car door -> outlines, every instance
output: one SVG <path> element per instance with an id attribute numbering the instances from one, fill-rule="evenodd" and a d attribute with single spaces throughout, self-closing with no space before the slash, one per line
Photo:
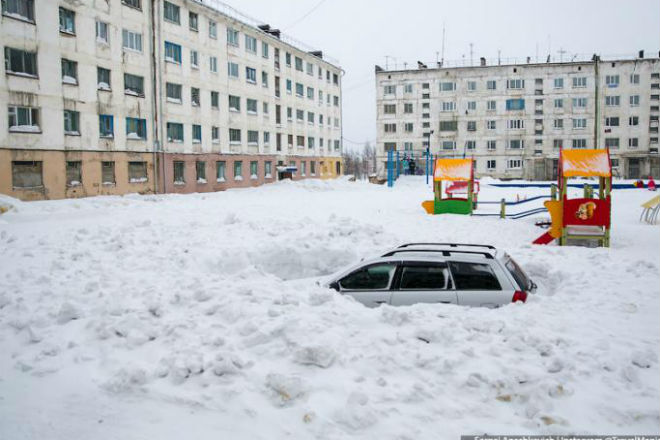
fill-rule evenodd
<path id="1" fill-rule="evenodd" d="M 405 305 L 410 305 L 418 303 L 434 303 L 457 304 L 457 296 L 452 284 L 448 268 L 446 263 L 434 262 L 402 262 L 398 271 L 396 285 L 392 292 L 391 304 L 396 306 Z"/>
<path id="2" fill-rule="evenodd" d="M 499 279 L 494 270 L 491 264 L 484 262 L 450 261 L 448 265 L 456 290 L 459 305 L 477 306 L 494 308 L 507 303 L 511 303 L 512 295 L 507 295 L 503 289 Z"/>
<path id="3" fill-rule="evenodd" d="M 391 286 L 397 266 L 397 262 L 385 262 L 372 264 L 360 268 L 339 280 L 338 284 L 340 292 L 351 296 L 359 302 L 369 307 L 376 307 L 382 304 L 389 304 L 391 295 Z"/>

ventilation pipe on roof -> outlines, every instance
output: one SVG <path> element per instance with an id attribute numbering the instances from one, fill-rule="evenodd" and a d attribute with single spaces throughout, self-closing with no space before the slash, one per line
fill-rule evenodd
<path id="1" fill-rule="evenodd" d="M 480 60 L 480 64 L 482 67 L 486 66 L 486 59 L 485 57 L 481 57 Z"/>
<path id="2" fill-rule="evenodd" d="M 638 56 L 640 59 L 644 58 L 644 50 L 639 50 L 638 55 Z"/>

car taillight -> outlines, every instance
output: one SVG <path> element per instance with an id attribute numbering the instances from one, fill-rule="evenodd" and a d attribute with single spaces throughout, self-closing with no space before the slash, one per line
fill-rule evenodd
<path id="1" fill-rule="evenodd" d="M 528 296 L 527 292 L 523 291 L 515 291 L 513 296 L 512 298 L 512 302 L 522 301 L 523 303 L 526 302 L 527 296 Z"/>

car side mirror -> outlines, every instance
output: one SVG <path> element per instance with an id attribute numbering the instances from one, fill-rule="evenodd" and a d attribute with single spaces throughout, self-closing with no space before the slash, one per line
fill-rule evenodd
<path id="1" fill-rule="evenodd" d="M 530 289 L 531 293 L 535 293 L 537 289 L 537 284 L 532 281 L 531 280 L 531 285 Z"/>
<path id="2" fill-rule="evenodd" d="M 338 282 L 337 281 L 333 281 L 335 282 L 330 283 L 328 287 L 337 291 L 340 291 L 340 287 Z"/>

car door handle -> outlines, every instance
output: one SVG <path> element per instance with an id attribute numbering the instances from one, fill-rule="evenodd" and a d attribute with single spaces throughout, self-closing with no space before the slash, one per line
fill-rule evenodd
<path id="1" fill-rule="evenodd" d="M 388 301 L 384 301 L 384 300 L 382 301 L 374 301 L 375 304 L 381 304 L 388 303 Z"/>
<path id="2" fill-rule="evenodd" d="M 451 301 L 439 301 L 439 303 L 446 304 L 451 304 Z"/>

